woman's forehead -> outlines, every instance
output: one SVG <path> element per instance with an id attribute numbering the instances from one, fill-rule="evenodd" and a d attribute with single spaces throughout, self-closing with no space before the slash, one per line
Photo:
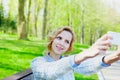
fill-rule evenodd
<path id="1" fill-rule="evenodd" d="M 63 31 L 56 36 L 59 36 L 63 37 L 69 40 L 73 39 L 72 38 L 72 33 L 68 31 Z"/>

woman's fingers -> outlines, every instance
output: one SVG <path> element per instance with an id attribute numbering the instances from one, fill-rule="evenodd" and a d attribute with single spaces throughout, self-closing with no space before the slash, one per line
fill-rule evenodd
<path id="1" fill-rule="evenodd" d="M 111 45 L 111 40 L 109 38 L 108 40 L 102 41 L 99 42 L 99 45 L 102 45 L 111 47 L 112 43 Z"/>
<path id="2" fill-rule="evenodd" d="M 118 46 L 118 48 L 116 52 L 116 55 L 120 57 L 120 46 Z"/>
<path id="3" fill-rule="evenodd" d="M 112 39 L 112 36 L 110 35 L 106 34 L 104 35 L 99 39 L 103 41 L 105 40 Z"/>
<path id="4" fill-rule="evenodd" d="M 99 39 L 94 43 L 96 44 L 94 44 L 89 48 L 89 52 L 93 54 L 89 55 L 90 56 L 92 57 L 93 55 L 93 57 L 102 53 L 105 53 L 106 51 L 106 49 L 107 51 L 110 46 L 111 48 L 111 42 L 109 41 L 113 38 L 111 36 L 106 34 L 107 35 L 104 35 Z"/>
<path id="5" fill-rule="evenodd" d="M 109 49 L 109 46 L 99 46 L 98 49 L 102 50 L 106 50 Z"/>

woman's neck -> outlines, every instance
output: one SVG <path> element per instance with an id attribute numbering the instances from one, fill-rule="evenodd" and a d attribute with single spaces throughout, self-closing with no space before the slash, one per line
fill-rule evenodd
<path id="1" fill-rule="evenodd" d="M 61 55 L 53 53 L 55 52 L 50 52 L 49 56 L 51 56 L 55 61 L 60 59 L 60 57 Z"/>

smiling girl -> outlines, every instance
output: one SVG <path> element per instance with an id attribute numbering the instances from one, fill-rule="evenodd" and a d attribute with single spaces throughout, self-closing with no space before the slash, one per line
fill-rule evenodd
<path id="1" fill-rule="evenodd" d="M 63 57 L 62 54 L 72 50 L 73 47 L 74 37 L 73 31 L 68 27 L 62 27 L 64 28 L 60 28 L 53 33 L 49 38 L 49 42 L 47 46 L 48 46 L 48 53 L 44 56 L 33 59 L 31 63 L 31 67 L 33 72 L 34 78 L 34 80 L 75 80 L 74 76 L 74 72 L 76 72 L 82 74 L 90 74 L 95 73 L 100 70 L 111 65 L 113 63 L 119 60 L 120 58 L 120 48 L 113 54 L 107 56 L 103 56 L 97 57 L 99 55 L 105 53 L 107 49 L 111 46 L 110 39 L 112 39 L 113 38 L 109 35 L 104 35 L 100 38 L 88 49 L 82 52 L 75 55 L 72 55 L 67 57 Z"/>

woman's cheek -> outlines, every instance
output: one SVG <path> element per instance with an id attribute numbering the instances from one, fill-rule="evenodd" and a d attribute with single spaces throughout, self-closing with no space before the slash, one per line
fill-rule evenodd
<path id="1" fill-rule="evenodd" d="M 66 47 L 66 51 L 69 49 L 70 45 L 68 44 Z"/>

